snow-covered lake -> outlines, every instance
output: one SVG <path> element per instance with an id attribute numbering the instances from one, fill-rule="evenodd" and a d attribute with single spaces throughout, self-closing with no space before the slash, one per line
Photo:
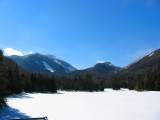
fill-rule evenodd
<path id="1" fill-rule="evenodd" d="M 119 91 L 114 91 L 110 89 L 106 89 L 105 92 L 67 92 L 59 91 L 58 94 L 53 94 L 35 93 L 29 94 L 31 93 L 25 93 L 14 96 L 7 97 L 7 104 L 10 106 L 5 108 L 0 113 L 0 119 L 9 119 L 21 117 L 21 118 L 32 117 L 42 117 L 47 116 L 49 120 L 160 120 L 160 92 L 152 92 L 154 91 L 146 92 L 142 92 L 130 91 L 123 89 Z"/>

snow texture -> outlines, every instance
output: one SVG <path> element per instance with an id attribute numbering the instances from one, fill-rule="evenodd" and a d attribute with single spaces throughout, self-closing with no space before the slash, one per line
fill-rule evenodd
<path id="1" fill-rule="evenodd" d="M 49 66 L 47 62 L 43 61 L 42 62 L 43 64 L 46 68 L 48 70 L 51 72 L 55 72 L 55 70 L 50 66 Z"/>
<path id="2" fill-rule="evenodd" d="M 53 60 L 58 64 L 61 65 L 61 63 L 56 59 Z"/>
<path id="3" fill-rule="evenodd" d="M 150 57 L 155 54 L 153 53 L 152 53 L 147 57 Z"/>
<path id="4" fill-rule="evenodd" d="M 42 117 L 47 116 L 49 120 L 160 120 L 160 92 L 151 91 L 149 92 L 146 91 L 144 92 L 129 91 L 125 89 L 119 91 L 115 91 L 110 89 L 106 89 L 105 92 L 68 92 L 60 91 L 56 94 L 44 93 L 25 93 L 18 95 L 14 95 L 7 98 L 7 103 L 9 107 L 4 108 L 3 111 L 0 111 L 1 115 L 0 120 L 17 118 L 36 117 Z"/>

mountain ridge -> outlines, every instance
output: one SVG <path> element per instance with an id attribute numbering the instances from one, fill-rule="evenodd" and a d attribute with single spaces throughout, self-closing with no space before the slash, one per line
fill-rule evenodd
<path id="1" fill-rule="evenodd" d="M 11 55 L 13 56 L 7 56 L 7 58 L 9 58 L 16 62 L 18 65 L 24 68 L 33 72 L 41 73 L 45 74 L 49 74 L 62 75 L 69 72 L 76 70 L 77 70 L 77 69 L 68 63 L 62 60 L 56 58 L 55 56 L 51 55 L 46 55 L 38 53 L 34 53 L 32 54 L 31 54 L 23 56 Z"/>
<path id="2" fill-rule="evenodd" d="M 73 66 L 66 62 L 58 59 L 53 55 L 49 55 L 49 54 L 46 55 L 38 53 L 35 53 L 23 56 L 19 56 L 13 55 L 14 56 L 9 56 L 7 57 L 13 60 L 19 65 L 24 68 L 33 72 L 37 72 L 46 74 L 50 74 L 54 73 L 55 75 L 59 75 L 61 76 L 66 75 L 70 77 L 84 76 L 87 74 L 91 74 L 96 77 L 106 77 L 111 75 L 122 74 L 127 74 L 132 72 L 143 71 L 147 70 L 147 71 L 159 63 L 160 63 L 160 49 L 158 49 L 146 55 L 137 60 L 130 64 L 125 67 L 122 68 L 114 65 L 110 62 L 101 62 L 96 64 L 92 67 L 81 70 L 79 70 L 73 67 Z M 32 62 L 28 63 L 29 62 L 25 62 L 27 58 L 31 59 Z M 37 64 L 40 67 L 36 68 Z M 28 66 L 33 66 L 30 68 L 28 68 Z M 52 62 L 52 63 L 50 62 L 51 60 Z M 29 59 L 28 61 L 30 61 Z M 34 61 L 34 65 L 33 63 Z M 33 67 L 34 69 L 32 69 Z M 57 71 L 58 69 L 58 73 Z M 35 65 L 35 68 L 34 67 Z"/>
<path id="3" fill-rule="evenodd" d="M 80 76 L 83 77 L 87 74 L 91 74 L 96 77 L 105 77 L 110 75 L 114 73 L 116 73 L 121 70 L 121 68 L 113 65 L 112 63 L 108 62 L 104 62 L 102 63 L 98 63 L 96 64 L 92 67 L 86 69 L 80 70 L 78 70 L 68 73 L 69 78 L 70 77 L 76 77 Z"/>

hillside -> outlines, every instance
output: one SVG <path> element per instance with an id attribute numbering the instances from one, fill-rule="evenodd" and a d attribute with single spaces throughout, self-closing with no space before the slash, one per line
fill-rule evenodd
<path id="1" fill-rule="evenodd" d="M 115 66 L 109 62 L 105 62 L 103 63 L 98 63 L 92 67 L 90 68 L 86 68 L 88 69 L 74 71 L 68 74 L 68 76 L 72 77 L 76 77 L 81 76 L 83 77 L 87 74 L 91 74 L 95 77 L 101 77 L 99 78 L 106 77 L 115 73 L 116 73 L 121 70 L 121 68 L 116 66 Z"/>
<path id="2" fill-rule="evenodd" d="M 35 54 L 31 54 L 23 56 L 15 56 L 17 55 L 10 56 L 6 56 L 16 62 L 17 64 L 23 68 L 24 68 L 30 71 L 44 74 L 48 74 L 61 75 L 71 72 L 75 70 L 78 70 L 72 66 L 68 63 L 64 61 L 58 59 L 54 56 L 50 55 L 45 55 L 38 53 L 33 53 Z"/>
<path id="3" fill-rule="evenodd" d="M 160 49 L 158 49 L 140 59 L 124 68 L 116 74 L 111 78 L 113 86 L 114 85 L 116 85 L 120 87 L 126 87 L 131 89 L 142 90 L 160 90 Z"/>

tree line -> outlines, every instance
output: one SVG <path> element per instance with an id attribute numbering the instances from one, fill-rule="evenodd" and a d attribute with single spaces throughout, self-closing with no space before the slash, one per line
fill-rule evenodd
<path id="1" fill-rule="evenodd" d="M 97 79 L 91 74 L 86 74 L 85 77 L 80 77 L 82 76 L 72 78 L 64 76 L 59 78 L 58 77 L 57 84 L 58 89 L 64 90 L 67 91 L 73 90 L 76 91 L 91 91 L 89 92 L 96 91 L 104 91 L 105 86 L 104 85 L 104 81 L 103 79 L 99 80 L 101 79 Z"/>

